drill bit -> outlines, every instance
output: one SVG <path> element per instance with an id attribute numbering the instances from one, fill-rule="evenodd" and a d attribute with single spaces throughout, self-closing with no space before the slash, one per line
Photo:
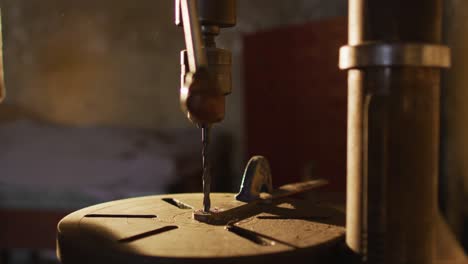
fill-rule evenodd
<path id="1" fill-rule="evenodd" d="M 203 196 L 204 194 L 203 200 L 204 212 L 208 213 L 210 210 L 211 205 L 210 196 L 210 191 L 211 179 L 209 163 L 208 156 L 208 146 L 209 140 L 210 126 L 208 125 L 202 125 L 202 145 L 203 143 L 202 152 L 202 158 L 203 174 L 202 179 L 203 177 Z"/>

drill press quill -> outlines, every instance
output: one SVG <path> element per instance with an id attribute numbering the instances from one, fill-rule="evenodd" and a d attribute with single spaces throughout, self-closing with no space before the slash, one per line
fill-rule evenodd
<path id="1" fill-rule="evenodd" d="M 181 52 L 181 77 L 180 100 L 181 106 L 188 119 L 202 129 L 203 195 L 204 193 L 203 204 L 204 212 L 210 212 L 210 191 L 211 179 L 208 152 L 209 137 L 212 124 L 222 121 L 225 113 L 225 96 L 231 92 L 231 52 L 216 47 L 215 38 L 220 32 L 220 28 L 234 26 L 236 22 L 235 0 L 201 0 L 197 1 L 187 0 L 176 0 L 176 25 L 183 26 L 185 39 L 186 49 Z"/>

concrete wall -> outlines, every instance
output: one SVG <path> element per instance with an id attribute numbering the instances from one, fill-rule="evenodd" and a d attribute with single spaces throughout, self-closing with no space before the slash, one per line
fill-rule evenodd
<path id="1" fill-rule="evenodd" d="M 74 1 L 52 0 L 2 0 L 4 20 L 6 84 L 8 97 L 6 102 L 18 106 L 24 111 L 50 122 L 73 125 L 108 125 L 150 128 L 173 127 L 186 127 L 190 125 L 180 111 L 178 103 L 179 68 L 179 51 L 184 48 L 182 30 L 173 25 L 173 1 L 135 0 L 92 0 Z M 231 49 L 234 56 L 233 74 L 234 78 L 234 89 L 228 100 L 226 120 L 219 126 L 233 133 L 235 142 L 235 167 L 240 171 L 243 161 L 243 136 L 242 63 L 241 59 L 243 34 L 280 26 L 336 16 L 345 16 L 347 12 L 347 0 L 238 0 L 238 26 L 234 29 L 227 29 L 219 39 L 219 45 Z"/>
<path id="2" fill-rule="evenodd" d="M 179 51 L 183 46 L 182 36 L 173 23 L 173 1 L 161 1 L 139 0 L 137 5 L 131 1 L 101 1 L 19 0 L 8 0 L 3 2 L 5 41 L 5 66 L 6 72 L 7 100 L 37 114 L 46 120 L 63 124 L 80 125 L 102 124 L 151 128 L 166 126 L 174 127 L 187 125 L 177 105 Z"/>

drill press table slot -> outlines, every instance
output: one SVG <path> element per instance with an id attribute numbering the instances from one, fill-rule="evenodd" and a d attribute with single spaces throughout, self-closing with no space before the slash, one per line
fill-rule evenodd
<path id="1" fill-rule="evenodd" d="M 274 238 L 257 232 L 234 225 L 229 225 L 226 227 L 226 231 L 227 230 L 250 241 L 251 241 L 256 244 L 263 246 L 273 246 L 277 243 L 279 243 L 288 246 L 292 248 L 299 248 L 294 245 Z"/>
<path id="2" fill-rule="evenodd" d="M 91 218 L 155 218 L 158 216 L 154 215 L 138 215 L 120 214 L 89 214 L 84 216 L 84 217 Z"/>
<path id="3" fill-rule="evenodd" d="M 193 209 L 193 207 L 176 199 L 172 198 L 162 198 L 162 200 L 174 206 L 179 208 L 180 209 Z"/>
<path id="4" fill-rule="evenodd" d="M 171 226 L 166 226 L 152 230 L 150 231 L 135 235 L 125 238 L 118 240 L 119 242 L 123 243 L 127 243 L 142 239 L 148 237 L 160 234 L 166 232 L 176 229 L 178 229 L 178 226 L 170 225 Z"/>

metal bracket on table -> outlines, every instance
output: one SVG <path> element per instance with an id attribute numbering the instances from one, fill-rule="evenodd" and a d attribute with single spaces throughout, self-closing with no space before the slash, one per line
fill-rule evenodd
<path id="1" fill-rule="evenodd" d="M 272 180 L 272 176 L 268 160 L 262 156 L 253 156 L 249 161 L 245 169 L 239 193 L 235 196 L 236 200 L 244 202 L 252 202 L 262 200 L 271 200 L 289 196 L 296 194 L 305 192 L 328 184 L 328 181 L 324 179 L 318 179 L 288 184 L 281 186 L 277 189 L 273 189 Z M 266 195 L 261 196 L 262 193 Z"/>
<path id="2" fill-rule="evenodd" d="M 262 156 L 254 156 L 249 161 L 246 167 L 241 185 L 240 191 L 235 198 L 239 201 L 245 202 L 245 204 L 228 210 L 218 209 L 208 212 L 201 210 L 193 211 L 193 218 L 198 221 L 218 225 L 223 225 L 237 221 L 246 215 L 249 215 L 256 210 L 258 204 L 275 200 L 306 192 L 325 185 L 329 182 L 323 179 L 309 180 L 309 181 L 293 183 L 284 185 L 274 190 L 272 184 L 272 177 L 270 167 L 266 158 Z"/>
<path id="3" fill-rule="evenodd" d="M 238 201 L 249 202 L 255 200 L 259 198 L 261 192 L 266 192 L 271 194 L 273 191 L 271 170 L 268 161 L 265 157 L 261 156 L 253 156 L 249 161 L 245 169 L 239 193 L 235 197 Z"/>

